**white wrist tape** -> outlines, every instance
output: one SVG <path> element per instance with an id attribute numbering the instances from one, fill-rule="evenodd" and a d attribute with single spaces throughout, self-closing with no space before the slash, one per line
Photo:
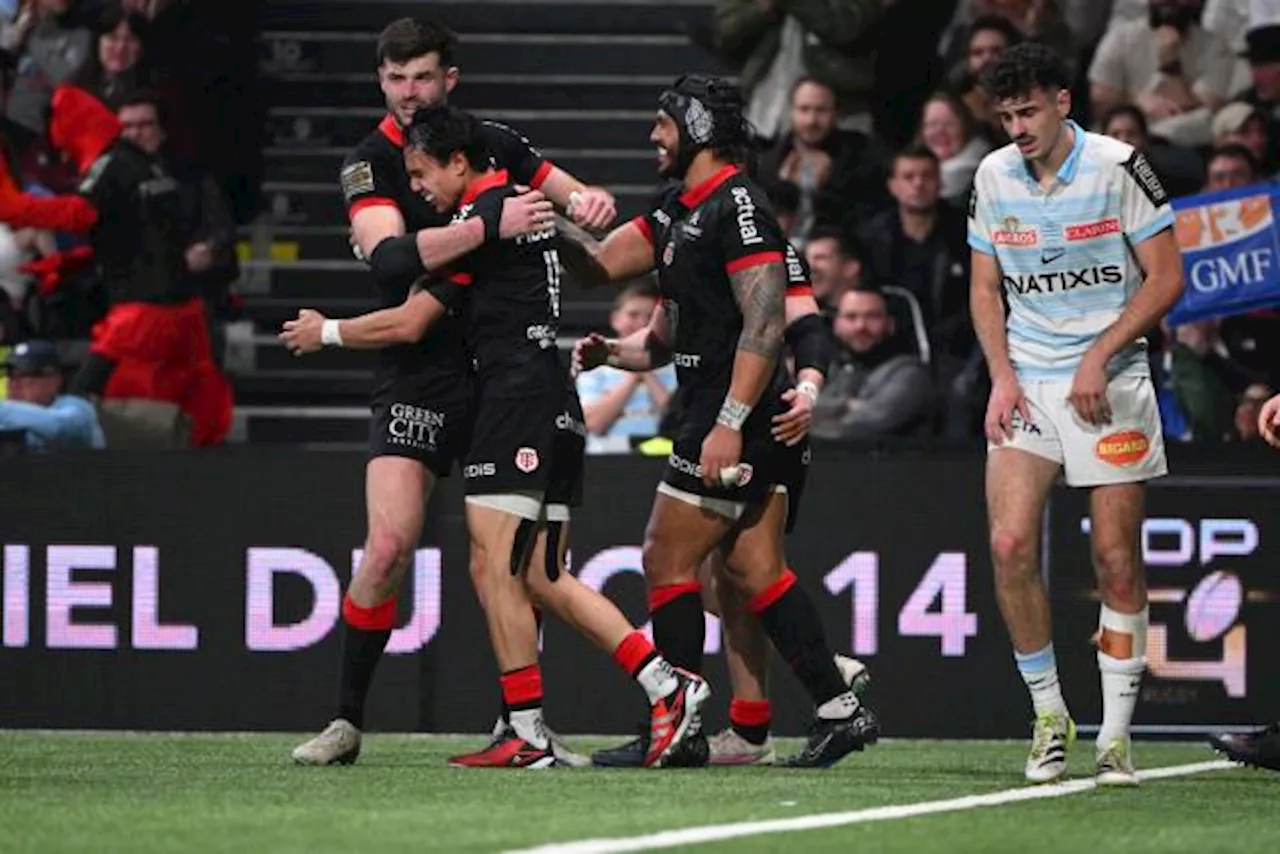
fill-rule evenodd
<path id="1" fill-rule="evenodd" d="M 751 407 L 746 404 L 727 396 L 724 401 L 717 417 L 717 424 L 724 426 L 735 431 L 741 431 L 743 425 L 751 413 Z"/>
<path id="2" fill-rule="evenodd" d="M 321 337 L 321 344 L 326 346 L 344 347 L 339 328 L 339 320 L 333 319 L 327 319 L 322 322 Z"/>
<path id="3" fill-rule="evenodd" d="M 810 381 L 806 380 L 799 383 L 796 387 L 797 392 L 809 398 L 812 403 L 816 403 L 818 397 L 820 392 L 817 385 Z"/>

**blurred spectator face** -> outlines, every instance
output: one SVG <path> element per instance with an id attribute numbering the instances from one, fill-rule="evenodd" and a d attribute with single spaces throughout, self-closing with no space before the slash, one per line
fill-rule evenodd
<path id="1" fill-rule="evenodd" d="M 985 29 L 974 31 L 970 37 L 968 48 L 967 63 L 968 70 L 976 75 L 980 73 L 1000 56 L 1008 47 L 1006 35 L 998 30 Z"/>
<path id="2" fill-rule="evenodd" d="M 811 147 L 821 145 L 832 131 L 836 120 L 836 99 L 833 91 L 827 87 L 813 82 L 806 82 L 797 87 L 792 98 L 791 111 L 791 119 L 793 135 L 796 140 Z"/>
<path id="3" fill-rule="evenodd" d="M 880 293 L 871 291 L 849 291 L 841 296 L 833 327 L 835 335 L 849 351 L 855 354 L 867 354 L 889 338 L 893 330 L 893 323 L 888 313 L 884 298 Z"/>
<path id="4" fill-rule="evenodd" d="M 1267 103 L 1275 103 L 1280 102 L 1280 60 L 1263 63 L 1251 63 L 1251 72 L 1254 85 L 1260 98 Z"/>
<path id="5" fill-rule="evenodd" d="M 1215 140 L 1215 145 L 1238 144 L 1250 150 L 1260 161 L 1265 162 L 1268 154 L 1268 139 L 1266 126 L 1264 118 L 1260 115 L 1255 114 L 1236 132 L 1223 135 Z"/>
<path id="6" fill-rule="evenodd" d="M 610 323 L 616 335 L 620 337 L 626 337 L 644 328 L 650 321 L 656 306 L 656 300 L 642 296 L 632 296 L 627 298 L 610 314 Z"/>
<path id="7" fill-rule="evenodd" d="M 923 157 L 900 157 L 895 158 L 892 174 L 888 184 L 889 190 L 901 208 L 914 213 L 931 211 L 936 207 L 940 194 L 940 170 L 936 161 Z"/>
<path id="8" fill-rule="evenodd" d="M 71 4 L 71 0 L 36 0 L 35 5 L 37 12 L 43 16 L 48 17 L 56 17 L 65 14 L 69 9 Z"/>
<path id="9" fill-rule="evenodd" d="M 966 143 L 963 121 L 951 104 L 944 100 L 936 99 L 927 103 L 924 110 L 922 125 L 922 138 L 924 143 L 941 160 L 945 161 L 959 153 Z"/>
<path id="10" fill-rule="evenodd" d="M 155 107 L 148 104 L 123 106 L 118 114 L 122 129 L 122 135 L 136 144 L 144 150 L 153 155 L 159 152 L 165 140 L 165 136 Z"/>
<path id="11" fill-rule="evenodd" d="M 104 70 L 111 75 L 117 75 L 126 72 L 137 64 L 142 55 L 142 41 L 129 27 L 127 21 L 122 21 L 115 29 L 100 36 L 98 43 L 99 60 Z"/>
<path id="12" fill-rule="evenodd" d="M 835 238 L 821 237 L 809 241 L 805 247 L 805 255 L 810 268 L 812 285 L 815 298 L 819 303 L 830 305 L 835 295 L 857 284 L 861 273 L 861 263 L 855 258 L 847 257 L 842 251 L 839 243 Z"/>
<path id="13" fill-rule="evenodd" d="M 1257 427 L 1261 408 L 1274 392 L 1264 384 L 1256 383 L 1248 386 L 1242 395 L 1234 416 L 1234 422 L 1235 428 L 1241 440 L 1246 441 L 1251 441 L 1259 438 Z"/>
<path id="14" fill-rule="evenodd" d="M 384 62 L 378 71 L 380 87 L 384 95 L 388 111 L 394 114 L 401 126 L 408 127 L 417 109 L 442 103 L 457 80 L 456 69 L 441 68 L 439 53 L 432 52 L 424 56 L 414 58 L 405 63 Z"/>
<path id="15" fill-rule="evenodd" d="M 55 370 L 36 373 L 10 371 L 8 382 L 8 395 L 10 399 L 40 406 L 48 406 L 52 404 L 61 389 L 61 375 Z"/>
<path id="16" fill-rule="evenodd" d="M 1111 118 L 1104 130 L 1105 135 L 1117 139 L 1130 145 L 1139 150 L 1144 150 L 1147 145 L 1147 140 L 1138 121 L 1132 115 L 1125 113 L 1119 113 Z"/>
<path id="17" fill-rule="evenodd" d="M 1257 181 L 1258 177 L 1254 172 L 1251 166 L 1247 161 L 1235 156 L 1219 154 L 1209 161 L 1205 191 L 1214 191 L 1247 186 Z"/>

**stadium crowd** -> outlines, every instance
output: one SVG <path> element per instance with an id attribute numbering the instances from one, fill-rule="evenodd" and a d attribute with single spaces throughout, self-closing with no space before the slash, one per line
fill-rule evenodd
<path id="1" fill-rule="evenodd" d="M 0 182 L 0 340 L 9 389 L 0 404 L 0 427 L 14 443 L 33 446 L 102 447 L 104 427 L 112 445 L 220 444 L 231 424 L 231 390 L 214 363 L 218 349 L 207 344 L 236 309 L 235 223 L 254 203 L 242 165 L 255 160 L 242 154 L 258 141 L 226 118 L 242 117 L 257 125 L 236 67 L 242 46 L 233 17 L 211 14 L 212 4 L 189 0 L 12 0 L 0 4 L 0 70 L 3 74 L 3 178 Z M 85 362 L 83 354 L 51 347 L 52 341 L 90 341 L 90 352 L 110 360 L 111 370 L 90 377 L 83 371 L 59 394 L 69 362 Z M 176 230 L 185 252 L 144 271 L 149 228 Z M 101 406 L 63 406 L 61 413 L 104 423 L 70 430 L 54 415 L 64 400 L 101 400 Z M 131 209 L 111 188 L 142 189 Z M 131 236 L 109 226 L 131 218 L 139 229 Z M 135 175 L 111 174 L 131 158 Z M 201 345 L 188 347 L 175 339 L 191 337 L 193 328 Z M 146 320 L 136 306 L 156 308 Z"/>
<path id="2" fill-rule="evenodd" d="M 1128 142 L 1144 153 L 1173 197 L 1275 181 L 1280 164 L 1280 7 L 1254 0 L 960 0 L 951 19 L 937 45 L 904 43 L 901 0 L 847 0 L 838 4 L 772 0 L 718 0 L 710 28 L 694 31 L 694 39 L 738 70 L 754 126 L 766 142 L 754 166 L 796 245 L 807 255 L 818 300 L 832 321 L 841 349 L 814 413 L 813 433 L 818 438 L 860 440 L 939 438 L 954 441 L 977 441 L 989 385 L 968 314 L 969 251 L 964 217 L 973 176 L 984 155 L 1008 142 L 979 82 L 981 72 L 1009 46 L 1028 39 L 1045 42 L 1069 58 L 1076 73 L 1072 115 L 1086 127 Z M 1257 409 L 1280 383 L 1280 315 L 1266 311 L 1152 330 L 1149 353 L 1168 441 L 1178 442 L 1257 441 Z M 662 421 L 660 382 L 591 375 L 580 388 L 597 449 L 618 446 L 627 435 L 652 435 Z M 940 85 L 908 116 L 883 75 L 887 43 L 908 56 L 935 50 L 944 71 Z M 611 324 L 622 335 L 649 301 L 630 291 L 618 298 Z M 904 37 L 919 40 L 931 34 L 921 22 Z"/>

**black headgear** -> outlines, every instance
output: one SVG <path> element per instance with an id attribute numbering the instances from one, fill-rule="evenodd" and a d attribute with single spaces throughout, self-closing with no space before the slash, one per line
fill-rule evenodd
<path id="1" fill-rule="evenodd" d="M 704 75 L 684 75 L 677 79 L 673 87 L 662 92 L 659 98 L 659 109 L 673 119 L 679 131 L 680 149 L 675 165 L 676 173 L 673 177 L 682 178 L 687 171 L 695 155 L 705 148 L 728 149 L 749 147 L 750 133 L 743 115 L 743 102 L 739 89 L 723 78 Z"/>

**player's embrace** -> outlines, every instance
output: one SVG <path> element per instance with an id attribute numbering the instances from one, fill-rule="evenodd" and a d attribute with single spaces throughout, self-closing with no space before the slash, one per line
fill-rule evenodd
<path id="1" fill-rule="evenodd" d="M 1181 261 L 1172 228 L 1174 220 L 1164 189 L 1143 156 L 1126 143 L 1087 132 L 1070 119 L 1069 77 L 1060 58 L 1044 45 L 1027 43 L 1008 50 L 987 72 L 984 82 L 1012 144 L 985 157 L 978 170 L 969 209 L 969 243 L 972 249 L 971 312 L 994 384 L 984 424 L 989 444 L 986 487 L 997 596 L 1014 648 L 1017 665 L 1031 694 L 1036 720 L 1026 779 L 1042 783 L 1062 776 L 1075 730 L 1060 689 L 1052 641 L 1048 601 L 1038 566 L 1040 525 L 1046 497 L 1061 469 L 1070 487 L 1090 488 L 1092 554 L 1102 599 L 1096 650 L 1102 683 L 1103 719 L 1096 743 L 1097 782 L 1106 785 L 1136 785 L 1129 734 L 1145 663 L 1148 614 L 1139 538 L 1143 516 L 1144 482 L 1167 472 L 1157 398 L 1149 374 L 1144 336 L 1178 300 L 1183 286 Z"/>

